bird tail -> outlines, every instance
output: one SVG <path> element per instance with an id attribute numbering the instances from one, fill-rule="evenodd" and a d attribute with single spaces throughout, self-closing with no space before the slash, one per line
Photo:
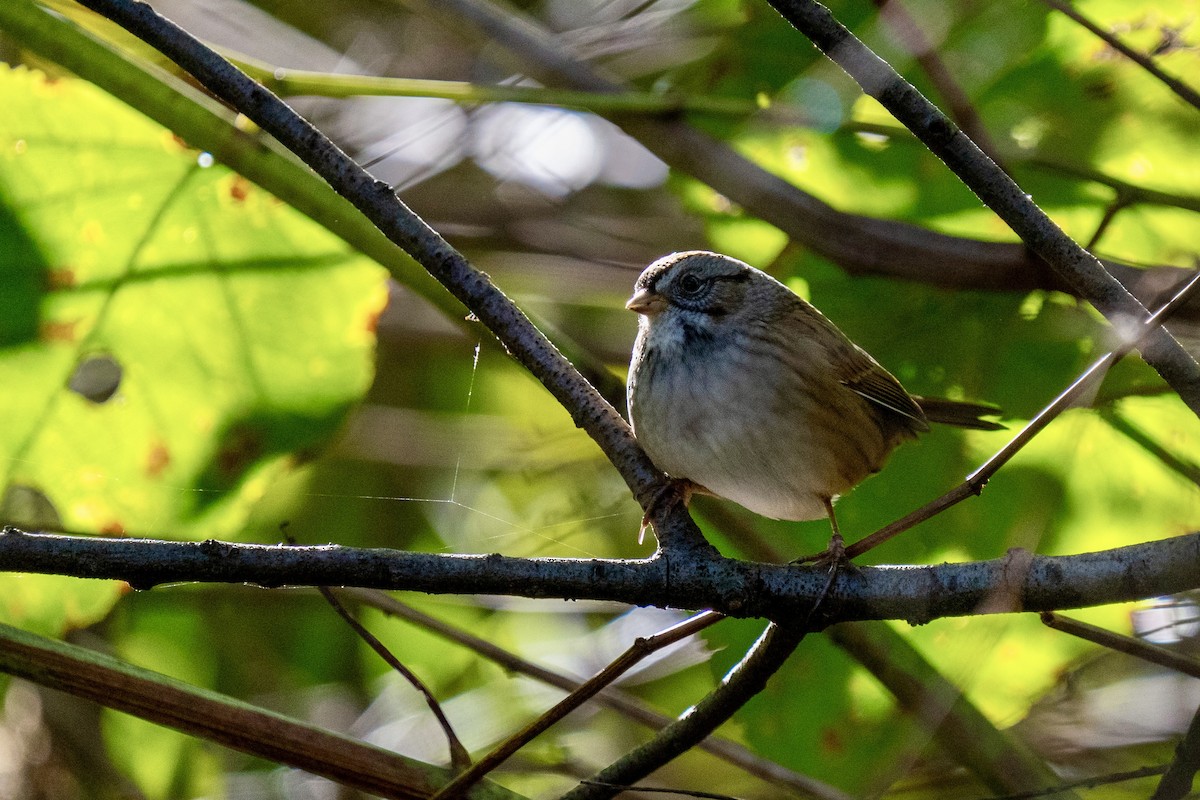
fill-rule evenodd
<path id="1" fill-rule="evenodd" d="M 1000 430 L 1006 428 L 1002 424 L 982 417 L 998 416 L 1001 412 L 1000 408 L 991 404 L 966 402 L 937 398 L 918 397 L 914 397 L 930 422 L 945 424 L 965 428 L 984 430 Z"/>

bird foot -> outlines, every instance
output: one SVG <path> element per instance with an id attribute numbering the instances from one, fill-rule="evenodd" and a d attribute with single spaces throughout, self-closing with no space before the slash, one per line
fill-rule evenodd
<path id="1" fill-rule="evenodd" d="M 832 536 L 826 549 L 818 553 L 800 557 L 788 563 L 795 565 L 801 565 L 810 563 L 818 567 L 826 567 L 833 571 L 856 570 L 855 566 L 846 555 L 846 546 L 843 538 L 840 533 L 835 532 Z"/>
<path id="2" fill-rule="evenodd" d="M 665 505 L 669 505 L 675 502 L 681 502 L 686 508 L 690 503 L 691 497 L 696 493 L 701 493 L 705 491 L 701 486 L 687 479 L 677 479 L 671 478 L 666 484 L 658 490 L 648 503 L 639 529 L 638 544 L 643 544 L 645 533 L 652 525 L 652 517 Z"/>

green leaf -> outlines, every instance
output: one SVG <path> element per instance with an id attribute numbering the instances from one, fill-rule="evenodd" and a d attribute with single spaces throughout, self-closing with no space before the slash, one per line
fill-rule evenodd
<path id="1" fill-rule="evenodd" d="M 85 531 L 183 537 L 236 535 L 250 508 L 276 475 L 321 448 L 371 382 L 375 319 L 387 297 L 383 271 L 320 227 L 176 139 L 170 133 L 85 83 L 6 68 L 0 72 L 0 96 L 7 112 L 0 121 L 0 243 L 0 282 L 8 314 L 0 356 L 0 380 L 21 390 L 7 393 L 0 437 L 0 473 L 5 521 Z"/>

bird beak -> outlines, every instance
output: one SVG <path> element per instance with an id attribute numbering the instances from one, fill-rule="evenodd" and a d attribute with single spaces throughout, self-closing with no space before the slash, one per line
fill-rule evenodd
<path id="1" fill-rule="evenodd" d="M 667 306 L 664 299 L 650 288 L 646 287 L 638 289 L 625 305 L 627 309 L 638 313 L 647 315 L 659 312 Z"/>

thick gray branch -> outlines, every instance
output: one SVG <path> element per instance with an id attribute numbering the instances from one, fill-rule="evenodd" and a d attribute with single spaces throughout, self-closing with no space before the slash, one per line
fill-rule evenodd
<path id="1" fill-rule="evenodd" d="M 695 552 L 676 558 L 661 554 L 646 560 L 525 559 L 498 555 L 448 555 L 345 547 L 334 545 L 303 547 L 226 543 L 212 540 L 199 543 L 34 534 L 8 529 L 0 537 L 0 570 L 123 580 L 142 590 L 163 583 L 190 582 L 250 583 L 265 586 L 345 586 L 451 594 L 494 594 L 538 598 L 609 600 L 628 604 L 695 609 L 709 608 L 731 616 L 790 620 L 807 613 L 826 584 L 825 569 L 745 562 Z M 823 605 L 822 623 L 872 619 L 902 619 L 918 623 L 941 617 L 993 612 L 1058 610 L 1124 601 L 1200 588 L 1200 532 L 1185 536 L 1094 553 L 1069 556 L 1036 556 L 1020 551 L 992 561 L 926 566 L 863 567 L 840 575 Z"/>

